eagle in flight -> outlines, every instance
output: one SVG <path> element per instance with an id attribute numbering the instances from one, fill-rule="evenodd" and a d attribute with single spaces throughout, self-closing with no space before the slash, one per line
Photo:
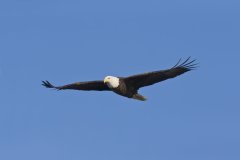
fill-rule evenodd
<path id="1" fill-rule="evenodd" d="M 67 89 L 78 90 L 88 91 L 92 90 L 97 91 L 112 91 L 122 96 L 139 100 L 144 101 L 146 100 L 146 98 L 138 93 L 138 90 L 142 87 L 148 86 L 168 79 L 173 78 L 191 70 L 195 69 L 197 64 L 193 62 L 197 61 L 195 60 L 190 60 L 190 57 L 185 60 L 186 61 L 181 62 L 181 58 L 176 65 L 169 69 L 150 72 L 130 76 L 126 77 L 121 77 L 107 76 L 102 80 L 90 81 L 82 82 L 78 82 L 61 86 L 55 86 L 50 83 L 51 82 L 46 81 L 42 81 L 43 83 L 42 85 L 48 88 L 53 88 L 59 90 L 63 90 Z"/>

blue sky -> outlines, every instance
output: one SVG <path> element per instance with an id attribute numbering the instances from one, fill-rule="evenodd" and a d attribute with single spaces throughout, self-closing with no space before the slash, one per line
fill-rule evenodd
<path id="1" fill-rule="evenodd" d="M 0 159 L 9 160 L 77 160 L 81 159 L 88 160 L 130 160 L 134 159 L 143 160 L 215 160 L 240 160 L 240 116 L 239 90 L 240 26 L 240 1 L 207 0 L 195 1 L 186 0 L 158 1 L 154 0 L 146 1 L 127 0 L 119 1 L 98 1 L 94 0 L 86 1 L 51 1 L 10 0 L 0 2 L 0 121 Z M 57 91 L 46 89 L 41 86 L 41 80 L 48 80 L 55 84 L 60 85 L 78 81 L 102 79 L 107 75 L 123 76 L 172 67 L 180 58 L 195 57 L 200 63 L 200 68 L 176 78 L 139 90 L 142 94 L 149 98 L 147 102 L 141 102 L 125 98 L 109 92 L 99 92 Z"/>

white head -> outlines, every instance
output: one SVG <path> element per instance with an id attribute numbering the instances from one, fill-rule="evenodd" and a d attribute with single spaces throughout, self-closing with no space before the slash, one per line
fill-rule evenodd
<path id="1" fill-rule="evenodd" d="M 112 76 L 108 76 L 104 78 L 104 83 L 106 83 L 107 84 L 109 88 L 117 88 L 119 85 L 119 78 Z"/>

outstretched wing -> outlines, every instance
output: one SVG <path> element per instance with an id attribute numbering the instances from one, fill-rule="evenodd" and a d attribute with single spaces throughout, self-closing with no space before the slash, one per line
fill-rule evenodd
<path id="1" fill-rule="evenodd" d="M 42 81 L 43 84 L 42 85 L 48 88 L 53 88 L 59 90 L 71 89 L 76 90 L 82 90 L 87 91 L 91 90 L 100 91 L 106 91 L 110 90 L 108 86 L 103 83 L 105 82 L 101 81 L 94 81 L 82 82 L 78 82 L 66 85 L 60 86 L 55 86 L 50 83 L 51 82 L 46 81 Z"/>
<path id="2" fill-rule="evenodd" d="M 190 60 L 190 56 L 189 58 L 184 61 L 185 62 L 180 63 L 181 61 L 181 59 L 179 60 L 177 64 L 170 69 L 157 71 L 140 74 L 131 76 L 124 78 L 125 82 L 130 84 L 136 89 L 138 89 L 142 87 L 151 85 L 168 79 L 173 78 L 182 74 L 186 72 L 196 68 L 195 60 Z"/>

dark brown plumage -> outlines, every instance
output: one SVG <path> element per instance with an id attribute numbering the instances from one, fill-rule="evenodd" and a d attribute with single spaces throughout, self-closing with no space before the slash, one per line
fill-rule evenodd
<path id="1" fill-rule="evenodd" d="M 176 65 L 171 68 L 170 69 L 157 71 L 140 74 L 127 77 L 124 79 L 126 83 L 129 83 L 137 89 L 147 86 L 152 85 L 159 82 L 172 78 L 174 78 L 186 72 L 196 68 L 196 64 L 192 63 L 196 61 L 197 60 L 193 60 L 189 62 L 190 57 L 183 62 L 184 63 L 178 64 L 181 62 L 181 58 Z"/>
<path id="2" fill-rule="evenodd" d="M 53 88 L 59 90 L 71 89 L 76 90 L 81 90 L 88 91 L 92 90 L 101 91 L 105 91 L 110 90 L 108 86 L 102 81 L 92 81 L 82 82 L 78 82 L 62 86 L 58 86 L 58 87 L 52 85 L 50 82 L 46 81 L 42 81 L 43 83 L 42 85 L 48 88 Z"/>

